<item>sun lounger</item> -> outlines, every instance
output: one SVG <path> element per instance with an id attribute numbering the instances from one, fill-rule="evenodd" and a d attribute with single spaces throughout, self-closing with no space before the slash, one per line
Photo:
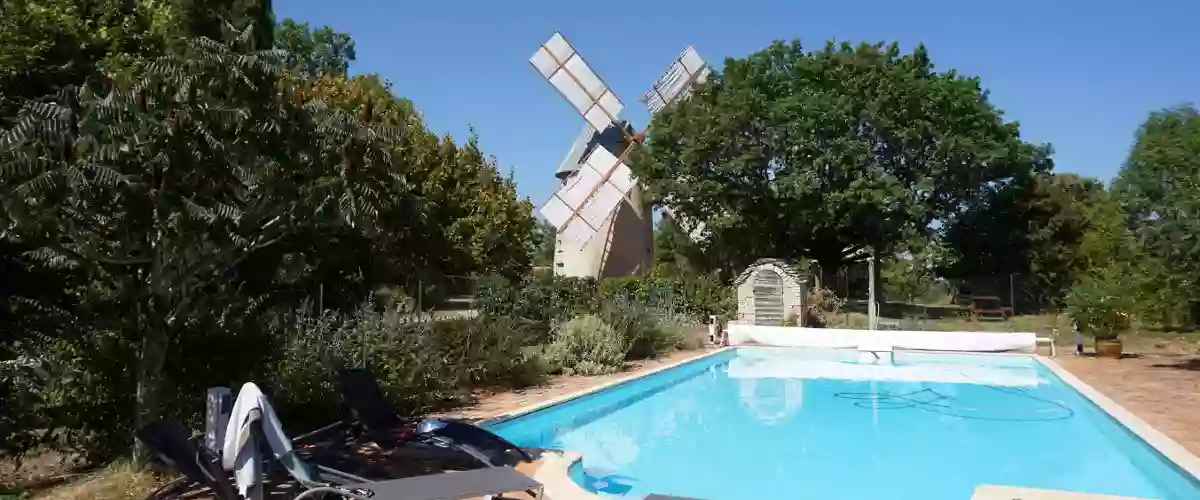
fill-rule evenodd
<path id="1" fill-rule="evenodd" d="M 378 500 L 390 499 L 399 500 L 422 500 L 459 499 L 518 492 L 532 492 L 534 498 L 543 498 L 543 485 L 510 467 L 490 467 L 473 470 L 367 483 L 344 485 L 342 489 Z"/>
<path id="2" fill-rule="evenodd" d="M 513 465 L 520 462 L 534 460 L 528 452 L 495 434 L 469 423 L 452 419 L 405 419 L 396 415 L 388 405 L 374 375 L 367 369 L 348 369 L 339 372 L 338 381 L 343 397 L 343 402 L 367 439 L 383 447 L 394 448 L 410 441 L 417 441 L 441 448 L 458 450 L 489 466 Z"/>
<path id="3" fill-rule="evenodd" d="M 174 481 L 154 492 L 149 498 L 164 498 L 177 489 L 188 486 L 189 482 L 206 488 L 219 500 L 238 500 L 227 472 L 220 467 L 217 455 L 206 448 L 198 446 L 191 442 L 189 433 L 180 422 L 171 418 L 151 423 L 138 429 L 134 434 L 161 461 L 184 476 L 185 481 Z"/>
<path id="4" fill-rule="evenodd" d="M 532 492 L 535 498 L 541 498 L 543 485 L 510 467 L 494 467 L 457 472 L 449 472 L 408 478 L 373 481 L 329 468 L 317 466 L 311 468 L 316 481 L 300 480 L 305 489 L 297 498 L 325 498 L 320 495 L 336 494 L 346 498 L 380 500 L 415 500 L 456 499 L 513 492 Z M 199 486 L 218 500 L 241 500 L 232 483 L 229 473 L 220 467 L 220 457 L 211 451 L 192 442 L 189 433 L 177 420 L 168 419 L 152 423 L 137 430 L 136 435 L 156 457 L 183 475 L 183 480 L 173 482 L 155 492 L 150 498 L 160 499 L 180 496 L 185 488 Z"/>

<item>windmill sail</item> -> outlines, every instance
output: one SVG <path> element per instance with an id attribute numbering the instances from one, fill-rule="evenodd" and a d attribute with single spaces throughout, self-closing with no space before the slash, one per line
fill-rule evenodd
<path id="1" fill-rule="evenodd" d="M 538 212 L 557 228 L 554 270 L 556 275 L 601 277 L 634 275 L 646 272 L 652 264 L 652 208 L 645 203 L 628 167 L 618 159 L 635 139 L 632 127 L 618 118 L 624 105 L 560 32 L 556 32 L 550 39 L 541 45 L 529 59 L 531 64 L 586 121 L 587 127 L 577 138 L 555 175 L 563 183 Z"/>
<path id="2" fill-rule="evenodd" d="M 575 50 L 561 33 L 556 32 L 548 41 L 542 44 L 528 60 L 539 72 L 585 119 L 597 131 L 603 131 L 616 120 L 624 105 Z"/>
<path id="3" fill-rule="evenodd" d="M 603 147 L 595 147 L 580 166 L 579 171 L 552 195 L 550 200 L 539 210 L 541 214 L 573 243 L 580 244 L 592 238 L 635 185 L 631 172 L 627 165 Z"/>
<path id="4" fill-rule="evenodd" d="M 652 115 L 656 114 L 669 104 L 689 96 L 694 83 L 703 83 L 710 73 L 709 67 L 692 46 L 688 46 L 672 63 L 652 87 L 643 96 L 641 100 L 647 107 Z"/>
<path id="5" fill-rule="evenodd" d="M 656 114 L 668 105 L 672 103 L 686 98 L 690 95 L 692 87 L 695 83 L 704 83 L 711 71 L 708 65 L 699 55 L 693 47 L 689 45 L 671 64 L 650 89 L 643 96 L 641 100 L 647 107 L 652 116 Z M 696 221 L 694 225 L 689 228 L 689 235 L 693 241 L 700 241 L 705 236 L 705 227 L 702 221 Z M 672 216 L 676 216 L 669 202 L 662 207 L 663 212 Z"/>

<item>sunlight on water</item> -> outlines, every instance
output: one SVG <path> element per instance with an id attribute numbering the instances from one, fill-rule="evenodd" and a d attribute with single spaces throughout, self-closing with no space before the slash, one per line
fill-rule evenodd
<path id="1" fill-rule="evenodd" d="M 1011 485 L 1165 499 L 1200 499 L 1200 486 L 1030 357 L 897 353 L 893 363 L 859 363 L 857 351 L 743 348 L 691 363 L 492 427 L 519 445 L 582 452 L 583 465 L 572 470 L 574 481 L 604 497 L 636 499 L 653 492 L 713 500 L 785 498 L 794 499 L 967 499 L 979 484 Z"/>

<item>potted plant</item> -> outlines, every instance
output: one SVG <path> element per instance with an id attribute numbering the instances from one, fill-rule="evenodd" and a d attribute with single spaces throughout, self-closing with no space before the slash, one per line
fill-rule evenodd
<path id="1" fill-rule="evenodd" d="M 1122 285 L 1119 272 L 1111 269 L 1105 269 L 1095 275 L 1084 278 L 1073 286 L 1066 297 L 1067 313 L 1081 333 L 1092 336 L 1095 340 L 1095 352 L 1098 357 L 1118 358 L 1122 355 L 1123 345 L 1120 337 L 1129 331 L 1131 324 L 1131 312 L 1133 308 L 1133 292 Z"/>

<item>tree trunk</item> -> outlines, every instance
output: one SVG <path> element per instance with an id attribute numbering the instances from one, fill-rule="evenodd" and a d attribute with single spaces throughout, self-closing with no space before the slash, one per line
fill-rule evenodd
<path id="1" fill-rule="evenodd" d="M 141 343 L 137 369 L 137 384 L 135 408 L 135 429 L 162 419 L 162 396 L 165 385 L 162 376 L 169 343 L 168 330 L 171 326 L 166 319 L 166 312 L 171 301 L 166 300 L 168 288 L 165 283 L 163 259 L 164 227 L 157 198 L 160 194 L 161 171 L 156 167 L 154 177 L 152 194 L 155 200 L 151 221 L 153 230 L 148 235 L 148 246 L 151 264 L 146 285 L 149 292 L 146 303 L 139 301 L 137 307 L 139 329 L 141 334 Z M 140 466 L 145 466 L 151 457 L 144 445 L 135 439 L 134 448 L 134 462 Z"/>
<path id="2" fill-rule="evenodd" d="M 136 410 L 135 426 L 139 428 L 162 418 L 162 370 L 166 359 L 167 341 L 166 334 L 161 324 L 144 329 L 137 369 Z M 135 439 L 134 446 L 134 460 L 137 465 L 145 465 L 151 457 L 143 444 Z"/>
<path id="3" fill-rule="evenodd" d="M 874 266 L 871 269 L 874 274 L 873 278 L 874 288 L 875 305 L 877 316 L 882 316 L 883 305 L 886 304 L 887 298 L 884 290 L 884 286 L 882 274 L 882 266 L 878 259 L 878 255 L 875 256 L 876 261 Z M 875 255 L 873 249 L 871 254 Z"/>

